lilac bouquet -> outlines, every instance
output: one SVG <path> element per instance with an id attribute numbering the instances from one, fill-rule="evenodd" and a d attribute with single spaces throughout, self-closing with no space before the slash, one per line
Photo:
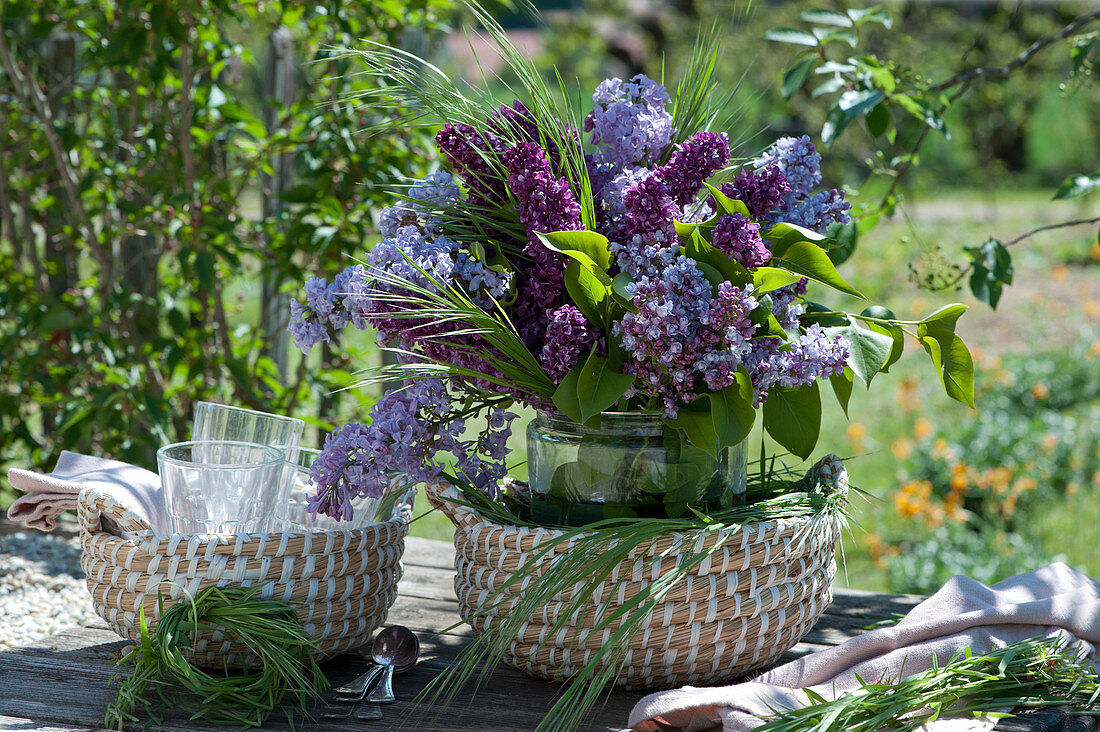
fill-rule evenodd
<path id="1" fill-rule="evenodd" d="M 375 329 L 380 346 L 398 353 L 400 365 L 377 373 L 375 379 L 400 377 L 408 386 L 377 401 L 366 424 L 347 424 L 329 436 L 312 473 L 319 490 L 311 505 L 317 512 L 348 519 L 356 495 L 380 496 L 399 475 L 418 483 L 441 475 L 495 499 L 506 470 L 507 444 L 519 404 L 592 429 L 608 411 L 654 415 L 679 436 L 676 452 L 715 456 L 744 441 L 760 412 L 765 430 L 792 455 L 807 458 L 817 442 L 821 411 L 820 383 L 828 380 L 845 410 L 855 377 L 867 383 L 900 357 L 904 332 L 921 341 L 951 396 L 969 403 L 973 387 L 956 378 L 969 355 L 953 329 L 964 306 L 950 306 L 920 321 L 902 322 L 880 307 L 849 315 L 808 301 L 812 289 L 826 287 L 861 299 L 832 263 L 838 235 L 851 225 L 843 191 L 822 186 L 821 156 L 807 136 L 782 138 L 748 159 L 733 160 L 727 133 L 705 129 L 713 120 L 705 102 L 714 85 L 703 65 L 672 91 L 646 76 L 604 80 L 593 93 L 591 111 L 580 121 L 555 102 L 534 75 L 523 76 L 527 98 L 499 107 L 438 84 L 410 85 L 411 101 L 444 122 L 436 135 L 440 170 L 409 186 L 379 217 L 380 243 L 331 281 L 309 278 L 301 302 L 292 303 L 291 335 L 304 353 L 345 326 Z M 378 64 L 394 75 L 399 56 Z"/>

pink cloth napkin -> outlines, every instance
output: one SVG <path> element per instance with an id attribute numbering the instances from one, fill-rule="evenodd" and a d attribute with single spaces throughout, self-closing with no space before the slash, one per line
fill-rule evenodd
<path id="1" fill-rule="evenodd" d="M 640 700 L 630 715 L 629 725 L 640 732 L 699 732 L 706 729 L 738 732 L 759 726 L 772 708 L 801 706 L 808 702 L 802 689 L 807 687 L 829 699 L 857 688 L 856 675 L 866 680 L 905 677 L 928 670 L 934 658 L 945 664 L 956 650 L 967 646 L 980 654 L 1024 639 L 1060 635 L 1086 653 L 1094 668 L 1100 669 L 1100 583 L 1060 562 L 989 586 L 960 575 L 950 580 L 938 592 L 916 607 L 897 625 L 865 633 L 835 647 L 809 655 L 769 671 L 753 681 L 725 687 L 705 688 L 690 687 L 652 694 Z M 994 720 L 944 720 L 925 726 L 931 730 L 989 730 Z"/>
<path id="2" fill-rule="evenodd" d="M 53 471 L 47 474 L 15 468 L 9 469 L 8 479 L 13 488 L 25 493 L 8 508 L 8 518 L 43 531 L 51 531 L 56 525 L 56 519 L 63 511 L 76 509 L 78 493 L 84 488 L 91 487 L 100 488 L 145 519 L 154 527 L 165 526 L 165 511 L 162 501 L 158 474 L 127 463 L 63 451 Z"/>

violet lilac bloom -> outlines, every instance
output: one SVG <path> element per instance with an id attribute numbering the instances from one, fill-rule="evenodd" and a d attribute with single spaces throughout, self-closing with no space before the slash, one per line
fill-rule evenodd
<path id="1" fill-rule="evenodd" d="M 566 304 L 551 313 L 549 325 L 546 330 L 545 343 L 539 357 L 540 362 L 549 377 L 556 383 L 560 383 L 564 377 L 591 349 L 600 334 L 575 306 Z"/>
<path id="2" fill-rule="evenodd" d="M 750 171 L 742 169 L 732 182 L 722 184 L 718 189 L 731 199 L 742 201 L 746 206 L 752 218 L 759 221 L 773 211 L 783 205 L 791 191 L 791 187 L 780 169 L 774 165 L 766 165 L 754 171 Z"/>
<path id="3" fill-rule="evenodd" d="M 665 183 L 674 201 L 682 207 L 690 203 L 702 188 L 704 181 L 727 164 L 730 158 L 729 137 L 724 133 L 698 132 L 677 146 L 666 164 L 656 169 L 653 173 Z"/>
<path id="4" fill-rule="evenodd" d="M 714 229 L 711 244 L 747 269 L 754 269 L 766 264 L 771 257 L 771 252 L 766 243 L 760 236 L 760 226 L 749 218 L 735 213 L 720 216 Z"/>
<path id="5" fill-rule="evenodd" d="M 670 100 L 667 90 L 657 82 L 639 74 L 627 82 L 617 78 L 607 79 L 600 84 L 593 95 L 594 109 L 584 120 L 584 130 L 591 133 L 591 143 L 598 147 L 594 167 L 612 174 L 629 167 L 652 165 L 666 149 L 673 133 L 672 118 L 665 108 Z"/>

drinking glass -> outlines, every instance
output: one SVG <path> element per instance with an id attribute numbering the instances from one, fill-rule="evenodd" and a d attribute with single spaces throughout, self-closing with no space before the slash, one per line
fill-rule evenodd
<path id="1" fill-rule="evenodd" d="M 307 448 L 300 448 L 296 459 L 286 458 L 292 467 L 294 478 L 288 498 L 277 507 L 273 522 L 274 530 L 305 532 L 329 530 L 348 530 L 362 527 L 377 520 L 377 515 L 382 507 L 380 498 L 360 497 L 352 500 L 353 515 L 351 521 L 342 521 L 323 514 L 314 514 L 306 511 L 308 498 L 316 493 L 317 487 L 310 476 L 310 469 L 321 451 Z"/>
<path id="2" fill-rule="evenodd" d="M 275 505 L 285 470 L 285 452 L 277 447 L 238 441 L 201 440 L 171 444 L 158 450 L 157 458 L 169 527 L 175 533 L 195 534 L 216 533 L 255 533 L 266 529 L 267 520 Z"/>
<path id="3" fill-rule="evenodd" d="M 292 464 L 296 459 L 305 424 L 303 420 L 287 416 L 272 414 L 245 408 L 208 402 L 198 402 L 195 406 L 192 440 L 222 440 L 248 442 L 274 447 L 283 450 L 288 461 Z M 263 512 L 269 517 L 279 512 L 287 500 L 295 478 L 294 470 L 287 464 L 279 479 L 279 490 L 271 495 L 272 504 Z M 273 528 L 265 525 L 258 528 L 264 531 Z"/>

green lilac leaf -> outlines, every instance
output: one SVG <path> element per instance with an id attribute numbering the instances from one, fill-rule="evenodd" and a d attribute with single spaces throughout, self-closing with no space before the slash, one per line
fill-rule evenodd
<path id="1" fill-rule="evenodd" d="M 761 231 L 761 236 L 770 243 L 770 247 L 773 257 L 782 257 L 789 247 L 795 243 L 804 242 L 822 243 L 827 241 L 827 236 L 798 225 L 781 222 L 773 225 L 765 231 Z"/>
<path id="2" fill-rule="evenodd" d="M 690 404 L 680 408 L 675 419 L 670 420 L 669 424 L 675 428 L 683 430 L 690 443 L 712 457 L 717 457 L 718 435 L 715 428 L 712 411 L 708 397 L 703 396 L 698 398 Z"/>
<path id="3" fill-rule="evenodd" d="M 798 282 L 802 276 L 781 268 L 762 266 L 752 271 L 754 294 L 763 294 Z"/>
<path id="4" fill-rule="evenodd" d="M 799 89 L 803 87 L 808 79 L 816 61 L 816 57 L 811 55 L 803 59 L 792 66 L 787 70 L 783 76 L 781 84 L 781 92 L 784 99 L 789 101 Z"/>
<path id="5" fill-rule="evenodd" d="M 809 458 L 816 444 L 819 436 L 821 419 L 821 404 L 819 386 L 815 382 L 809 385 L 793 389 L 773 386 L 763 406 L 764 427 L 770 436 L 793 454 L 803 459 Z"/>
<path id="6" fill-rule="evenodd" d="M 742 201 L 730 198 L 717 188 L 708 183 L 704 182 L 704 185 L 714 198 L 719 208 L 723 212 L 727 214 L 738 214 L 745 217 L 751 217 L 746 204 Z"/>
<path id="7" fill-rule="evenodd" d="M 827 234 L 830 244 L 825 251 L 835 266 L 839 266 L 850 258 L 857 246 L 859 234 L 859 226 L 854 220 L 847 223 L 833 222 L 827 228 Z"/>
<path id="8" fill-rule="evenodd" d="M 798 242 L 790 246 L 779 261 L 781 265 L 794 272 L 844 293 L 863 299 L 866 298 L 839 274 L 824 250 L 811 242 Z"/>
<path id="9" fill-rule="evenodd" d="M 846 327 L 827 329 L 829 336 L 841 335 L 849 342 L 849 350 L 848 367 L 869 387 L 874 376 L 881 371 L 888 360 L 894 344 L 893 337 L 871 330 L 862 328 L 854 323 Z"/>
<path id="10" fill-rule="evenodd" d="M 920 324 L 918 328 L 918 337 L 921 344 L 929 355 L 937 371 L 944 389 L 948 396 L 974 409 L 974 368 L 971 354 L 962 339 L 950 329 L 936 325 Z"/>
<path id="11" fill-rule="evenodd" d="M 718 449 L 722 450 L 740 443 L 748 436 L 754 422 L 756 411 L 753 405 L 753 391 L 751 381 L 746 373 L 738 370 L 735 374 L 735 383 L 715 392 L 709 394 L 714 428 L 718 438 Z"/>
<path id="12" fill-rule="evenodd" d="M 583 423 L 581 408 L 578 393 L 579 371 L 583 368 L 579 365 L 569 371 L 558 386 L 552 397 L 552 401 L 559 411 L 577 423 Z"/>
<path id="13" fill-rule="evenodd" d="M 848 406 L 853 389 L 854 379 L 852 368 L 846 367 L 841 374 L 834 374 L 830 376 L 830 381 L 834 394 L 846 417 L 848 416 Z"/>
<path id="14" fill-rule="evenodd" d="M 594 231 L 582 230 L 578 231 L 564 231 L 536 234 L 545 245 L 552 250 L 574 258 L 583 264 L 585 261 L 575 256 L 574 252 L 582 253 L 605 273 L 610 266 L 611 258 L 610 243 L 606 237 Z"/>
<path id="15" fill-rule="evenodd" d="M 585 266 L 575 259 L 567 262 L 564 279 L 567 291 L 576 306 L 591 323 L 599 325 L 603 323 L 605 305 L 610 293 L 610 277 L 606 284 L 598 278 L 591 267 Z"/>
<path id="16" fill-rule="evenodd" d="M 945 329 L 953 332 L 956 326 L 958 319 L 969 307 L 960 303 L 954 303 L 943 307 L 919 321 L 919 325 Z"/>
<path id="17" fill-rule="evenodd" d="M 576 386 L 581 418 L 580 422 L 586 422 L 592 417 L 598 415 L 619 401 L 634 381 L 634 376 L 618 373 L 611 369 L 606 359 L 597 355 L 594 348 L 579 373 Z"/>

